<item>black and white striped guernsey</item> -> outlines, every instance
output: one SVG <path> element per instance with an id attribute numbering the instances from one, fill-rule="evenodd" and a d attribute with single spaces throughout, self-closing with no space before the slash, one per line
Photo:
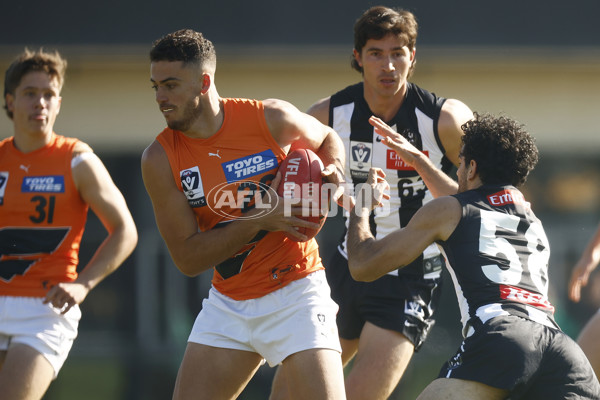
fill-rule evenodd
<path id="1" fill-rule="evenodd" d="M 414 169 L 408 166 L 390 149 L 381 142 L 381 137 L 374 133 L 374 128 L 367 122 L 373 114 L 364 98 L 363 83 L 361 82 L 343 89 L 330 97 L 329 124 L 340 136 L 346 149 L 346 181 L 356 184 L 365 182 L 371 165 L 383 169 L 390 187 L 390 200 L 385 202 L 383 208 L 377 208 L 370 218 L 371 230 L 376 238 L 380 238 L 406 225 L 418 209 L 433 198 L 420 177 Z M 425 90 L 408 81 L 406 98 L 396 115 L 390 120 L 385 122 L 408 139 L 413 145 L 426 154 L 436 167 L 447 173 L 453 166 L 447 158 L 439 137 L 437 127 L 442 106 L 446 99 Z M 429 275 L 423 268 L 423 255 L 399 271 L 404 274 L 439 276 L 439 267 Z M 339 246 L 340 252 L 347 258 L 346 248 L 348 217 L 347 212 L 344 217 L 346 230 Z M 426 258 L 433 257 L 440 254 L 439 248 L 434 244 L 427 248 L 424 254 Z M 397 270 L 390 273 L 397 274 Z"/>
<path id="2" fill-rule="evenodd" d="M 548 299 L 548 281 L 549 243 L 541 223 L 535 215 L 519 190 L 512 186 L 485 185 L 479 188 L 454 195 L 462 205 L 462 217 L 455 230 L 446 242 L 440 242 L 448 261 L 448 269 L 453 280 L 461 313 L 464 336 L 468 335 L 469 327 L 501 315 L 516 315 L 552 327 L 557 327 L 553 318 L 554 308 Z"/>

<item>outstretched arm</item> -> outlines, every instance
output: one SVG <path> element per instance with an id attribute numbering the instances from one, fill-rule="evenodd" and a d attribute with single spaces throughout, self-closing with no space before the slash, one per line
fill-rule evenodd
<path id="1" fill-rule="evenodd" d="M 382 142 L 395 151 L 403 161 L 414 168 L 421 177 L 434 198 L 457 193 L 458 187 L 457 183 L 432 163 L 427 156 L 415 147 L 400 134 L 395 131 L 377 117 L 372 116 L 369 121 L 375 128 L 375 132 L 384 137 Z M 473 112 L 463 103 L 454 99 L 447 99 L 442 108 L 438 124 L 438 131 L 440 139 L 444 148 L 446 157 L 456 166 L 458 166 L 463 133 L 461 125 L 473 118 Z"/>
<path id="2" fill-rule="evenodd" d="M 351 274 L 356 281 L 372 281 L 399 267 L 403 267 L 415 259 L 432 243 L 445 240 L 452 234 L 461 217 L 461 208 L 459 203 L 455 198 L 447 196 L 429 202 L 416 213 L 406 227 L 395 231 L 381 239 L 375 239 L 371 233 L 368 220 L 370 212 L 381 200 L 383 172 L 377 168 L 371 168 L 367 182 L 358 189 L 356 197 L 357 204 L 351 212 L 350 217 L 348 236 L 348 261 Z"/>
<path id="3" fill-rule="evenodd" d="M 377 117 L 372 116 L 369 121 L 374 127 L 376 133 L 383 137 L 382 143 L 394 150 L 405 163 L 413 167 L 423 180 L 425 184 L 434 197 L 438 197 L 450 194 L 455 194 L 458 189 L 458 184 L 441 170 L 437 168 L 425 154 L 411 144 L 408 140 L 398 133 Z"/>

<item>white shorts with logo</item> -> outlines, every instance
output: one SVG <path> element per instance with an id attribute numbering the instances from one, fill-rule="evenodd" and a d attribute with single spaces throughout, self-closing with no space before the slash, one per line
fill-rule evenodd
<path id="1" fill-rule="evenodd" d="M 260 298 L 238 301 L 232 299 L 218 292 L 214 287 L 210 289 L 208 298 L 203 301 L 203 307 L 196 320 L 189 337 L 188 341 L 215 347 L 243 350 L 258 353 L 273 367 L 279 364 L 289 355 L 305 350 L 317 348 L 332 349 L 341 353 L 336 322 L 337 305 L 331 298 L 324 271 L 320 270 L 310 274 Z"/>
<path id="2" fill-rule="evenodd" d="M 0 296 L 0 351 L 7 351 L 11 345 L 16 343 L 28 345 L 40 353 L 49 361 L 53 368 L 55 379 L 65 361 L 77 335 L 78 324 L 81 318 L 81 311 L 77 305 L 73 306 L 66 314 L 62 315 L 60 310 L 49 304 L 43 304 L 43 298 L 6 296 Z"/>

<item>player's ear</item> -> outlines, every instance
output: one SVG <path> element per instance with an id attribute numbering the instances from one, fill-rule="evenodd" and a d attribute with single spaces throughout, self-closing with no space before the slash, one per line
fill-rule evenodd
<path id="1" fill-rule="evenodd" d="M 358 66 L 362 68 L 362 64 L 361 55 L 356 49 L 353 49 L 353 56 L 355 60 L 358 65 Z"/>
<path id="2" fill-rule="evenodd" d="M 9 113 L 14 113 L 14 96 L 10 93 L 6 93 L 5 98 L 5 103 L 7 111 L 11 112 Z"/>
<path id="3" fill-rule="evenodd" d="M 210 87 L 212 84 L 212 78 L 209 74 L 205 73 L 202 76 L 202 81 L 201 92 L 202 94 L 206 94 L 210 88 Z"/>
<path id="4" fill-rule="evenodd" d="M 477 162 L 474 160 L 470 160 L 469 165 L 467 171 L 467 177 L 469 180 L 473 180 L 477 175 L 478 174 L 477 167 Z"/>

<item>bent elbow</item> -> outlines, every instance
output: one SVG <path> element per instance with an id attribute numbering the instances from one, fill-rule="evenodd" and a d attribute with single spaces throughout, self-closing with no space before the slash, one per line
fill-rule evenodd
<path id="1" fill-rule="evenodd" d="M 194 266 L 186 265 L 182 263 L 177 263 L 176 265 L 179 271 L 183 274 L 188 277 L 195 277 L 199 275 L 200 271 L 197 270 L 197 266 Z"/>
<path id="2" fill-rule="evenodd" d="M 139 241 L 139 237 L 138 232 L 134 224 L 129 230 L 126 236 L 128 240 L 130 249 L 131 249 L 130 253 L 132 253 L 135 249 Z"/>
<path id="3" fill-rule="evenodd" d="M 364 263 L 356 262 L 352 262 L 351 263 L 349 259 L 349 270 L 352 277 L 355 281 L 364 282 L 370 282 L 376 279 L 369 274 L 369 270 Z"/>
<path id="4" fill-rule="evenodd" d="M 179 271 L 183 274 L 188 277 L 195 277 L 199 275 L 203 272 L 211 267 L 198 262 L 197 260 L 191 259 L 184 259 L 182 258 L 178 259 L 172 256 L 173 262 Z"/>

